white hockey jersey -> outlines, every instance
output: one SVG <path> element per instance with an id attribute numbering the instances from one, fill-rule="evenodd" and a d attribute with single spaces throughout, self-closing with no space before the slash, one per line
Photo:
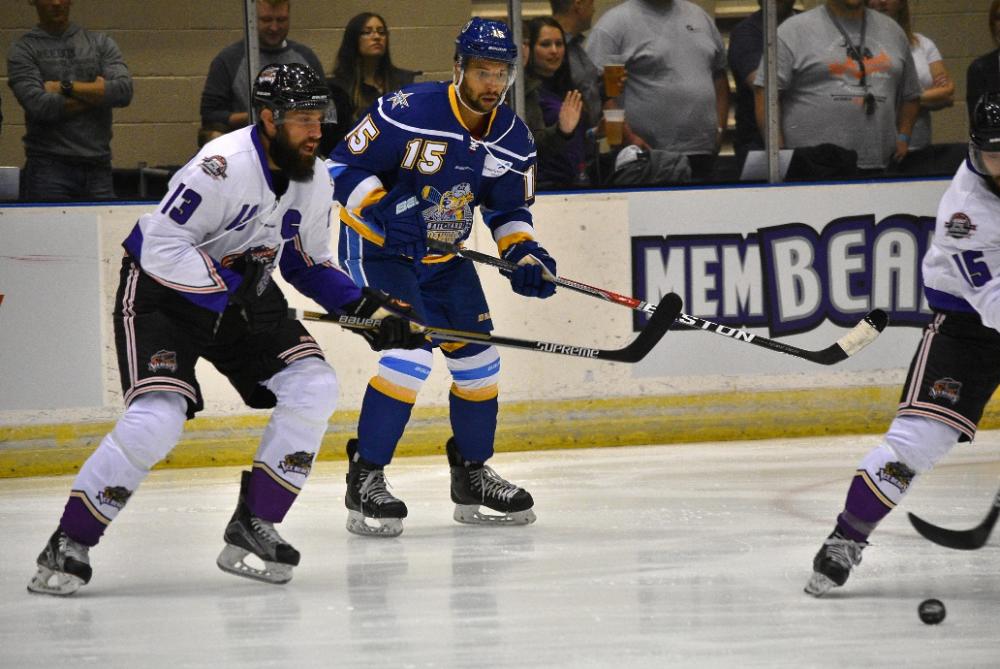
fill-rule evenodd
<path id="1" fill-rule="evenodd" d="M 277 263 L 285 280 L 332 312 L 360 296 L 360 290 L 347 275 L 334 265 L 330 248 L 330 217 L 334 189 L 325 163 L 316 159 L 313 179 L 309 182 L 291 181 L 280 198 L 275 194 L 266 155 L 256 127 L 246 127 L 213 140 L 171 178 L 167 194 L 154 211 L 142 215 L 122 245 L 147 274 L 164 285 L 173 288 L 195 304 L 222 313 L 233 291 L 239 287 L 243 276 L 229 267 L 249 252 Z"/>
<path id="2" fill-rule="evenodd" d="M 1000 189 L 991 188 L 990 183 L 971 169 L 967 161 L 959 169 L 939 204 L 933 240 L 924 258 L 922 267 L 925 290 L 930 306 L 936 309 L 955 311 L 977 312 L 986 326 L 1000 330 Z"/>

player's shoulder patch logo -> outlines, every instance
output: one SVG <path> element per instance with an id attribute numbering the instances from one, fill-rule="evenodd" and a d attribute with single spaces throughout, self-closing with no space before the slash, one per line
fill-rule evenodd
<path id="1" fill-rule="evenodd" d="M 976 231 L 977 227 L 971 220 L 969 216 L 962 212 L 955 212 L 945 224 L 946 234 L 951 237 L 958 239 L 969 237 Z"/>
<path id="2" fill-rule="evenodd" d="M 227 175 L 226 173 L 227 167 L 227 160 L 222 155 L 215 155 L 203 158 L 200 164 L 201 169 L 209 176 L 216 179 L 225 179 Z"/>
<path id="3" fill-rule="evenodd" d="M 398 107 L 409 108 L 408 98 L 414 94 L 412 93 L 407 93 L 400 90 L 393 93 L 388 99 L 391 104 L 391 109 L 395 111 Z"/>
<path id="4" fill-rule="evenodd" d="M 931 398 L 936 400 L 941 399 L 950 402 L 953 406 L 959 402 L 962 383 L 949 377 L 944 377 L 933 382 L 929 393 Z"/>

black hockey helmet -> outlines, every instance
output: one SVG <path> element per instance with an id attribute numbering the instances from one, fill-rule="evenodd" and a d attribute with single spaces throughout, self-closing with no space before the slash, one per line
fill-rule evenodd
<path id="1" fill-rule="evenodd" d="M 1000 92 L 986 92 L 977 102 L 974 109 L 970 126 L 969 161 L 974 171 L 983 176 L 992 177 L 1000 177 Z"/>
<path id="2" fill-rule="evenodd" d="M 299 63 L 287 64 L 270 64 L 263 67 L 255 79 L 253 90 L 253 102 L 258 109 L 267 107 L 274 112 L 276 121 L 280 122 L 285 112 L 295 110 L 320 110 L 324 112 L 323 123 L 336 123 L 336 112 L 331 100 L 329 88 L 310 67 Z"/>

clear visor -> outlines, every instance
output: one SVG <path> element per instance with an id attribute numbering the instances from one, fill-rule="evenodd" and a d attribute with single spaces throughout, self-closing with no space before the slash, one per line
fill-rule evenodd
<path id="1" fill-rule="evenodd" d="M 338 119 L 335 106 L 330 102 L 325 105 L 312 108 L 301 108 L 285 110 L 274 110 L 274 122 L 279 125 L 293 125 L 316 126 L 326 124 L 336 124 Z"/>
<path id="2" fill-rule="evenodd" d="M 1000 150 L 996 151 L 988 151 L 981 148 L 975 144 L 970 142 L 968 151 L 970 161 L 975 171 L 984 176 L 995 177 L 1000 177 Z"/>
<path id="3" fill-rule="evenodd" d="M 492 83 L 505 91 L 515 82 L 516 70 L 513 64 L 477 58 L 470 61 L 463 60 L 461 67 L 464 77 L 474 84 L 485 85 Z"/>

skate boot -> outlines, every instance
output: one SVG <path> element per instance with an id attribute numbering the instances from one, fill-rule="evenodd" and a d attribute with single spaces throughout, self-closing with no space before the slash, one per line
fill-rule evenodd
<path id="1" fill-rule="evenodd" d="M 408 512 L 405 503 L 394 496 L 388 490 L 388 484 L 383 467 L 366 461 L 357 454 L 358 439 L 349 439 L 347 446 L 349 469 L 346 477 L 347 489 L 344 503 L 349 511 L 345 529 L 355 534 L 366 536 L 391 537 L 399 536 L 403 530 L 402 519 L 406 517 Z M 369 519 L 375 522 L 369 524 Z"/>
<path id="2" fill-rule="evenodd" d="M 61 596 L 71 595 L 90 581 L 92 574 L 88 553 L 89 547 L 70 539 L 61 529 L 57 529 L 51 536 L 43 550 L 37 558 L 37 572 L 27 585 L 28 592 Z"/>
<path id="3" fill-rule="evenodd" d="M 853 566 L 859 565 L 862 559 L 861 552 L 869 543 L 853 541 L 845 536 L 836 528 L 824 542 L 814 559 L 813 564 L 814 572 L 804 590 L 808 594 L 819 597 L 834 587 L 840 587 L 846 582 Z"/>
<path id="4" fill-rule="evenodd" d="M 451 499 L 456 505 L 453 517 L 457 522 L 469 524 L 524 525 L 534 522 L 536 517 L 532 509 L 534 503 L 530 493 L 500 477 L 494 470 L 485 464 L 465 461 L 459 453 L 453 437 L 448 439 L 446 448 L 451 474 Z M 480 507 L 485 507 L 502 515 L 484 513 Z"/>
<path id="5" fill-rule="evenodd" d="M 275 584 L 284 584 L 291 580 L 293 567 L 299 564 L 300 554 L 278 534 L 273 523 L 251 515 L 250 511 L 246 503 L 246 495 L 252 472 L 243 471 L 241 481 L 241 486 L 238 505 L 224 532 L 225 546 L 217 558 L 217 564 L 221 570 L 237 575 Z M 246 563 L 245 559 L 250 553 L 263 562 L 263 568 L 259 568 Z"/>

